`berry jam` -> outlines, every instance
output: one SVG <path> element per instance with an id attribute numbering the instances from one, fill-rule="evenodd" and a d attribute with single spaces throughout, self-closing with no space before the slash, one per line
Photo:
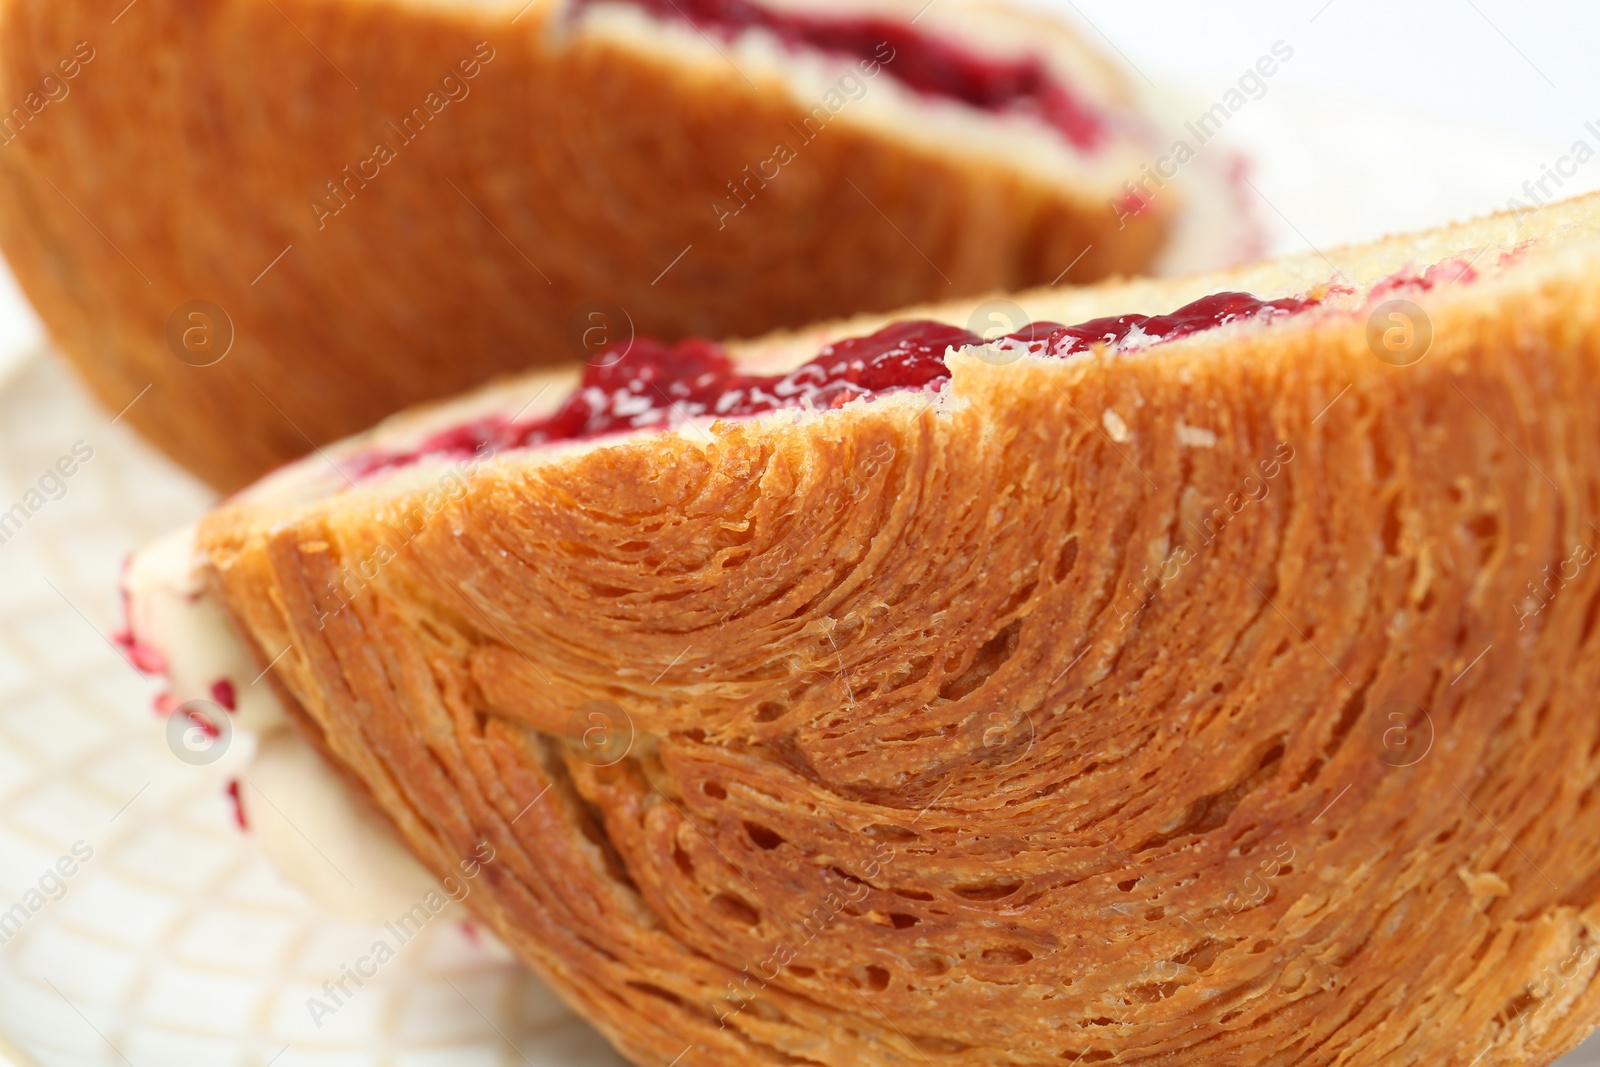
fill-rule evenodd
<path id="1" fill-rule="evenodd" d="M 1435 286 L 1474 281 L 1479 277 L 1473 267 L 1476 256 L 1471 259 L 1455 256 L 1450 257 L 1419 271 L 1414 268 L 1405 269 L 1379 281 L 1371 288 L 1369 299 L 1375 299 L 1388 293 L 1408 289 L 1432 290 Z M 1501 258 L 1503 263 L 1513 253 L 1508 253 Z"/>
<path id="2" fill-rule="evenodd" d="M 865 337 L 842 340 L 824 347 L 814 359 L 781 376 L 745 375 L 721 345 L 697 338 L 674 344 L 639 338 L 618 358 L 586 368 L 581 384 L 553 415 L 520 423 L 496 416 L 442 430 L 409 451 L 368 454 L 342 465 L 348 477 L 362 477 L 409 464 L 427 455 L 463 459 L 491 446 L 496 454 L 504 450 L 667 426 L 703 416 L 738 417 L 787 408 L 834 409 L 854 400 L 897 391 L 940 388 L 951 375 L 944 359 L 949 349 L 985 344 L 983 338 L 964 329 L 927 320 L 897 322 Z M 1001 349 L 1062 358 L 1086 352 L 1098 345 L 1140 345 L 1183 337 L 1238 320 L 1292 313 L 1315 304 L 1315 299 L 1294 297 L 1264 302 L 1246 293 L 1226 292 L 1209 295 L 1163 316 L 1126 315 L 1096 319 L 1072 326 L 1040 321 L 989 343 Z"/>
<path id="3" fill-rule="evenodd" d="M 240 830 L 248 830 L 249 826 L 240 795 L 240 787 L 237 779 L 230 779 L 226 788 L 226 793 L 230 800 L 234 818 Z"/>
<path id="4" fill-rule="evenodd" d="M 957 45 L 920 32 L 911 25 L 886 18 L 826 16 L 771 9 L 745 0 L 626 0 L 658 19 L 687 21 L 702 30 L 729 40 L 750 29 L 763 29 L 791 48 L 807 48 L 882 63 L 882 69 L 902 84 L 922 94 L 951 99 L 984 111 L 1031 113 L 1051 125 L 1081 150 L 1092 150 L 1102 142 L 1106 133 L 1104 121 L 1053 75 L 1039 58 L 996 59 L 978 56 Z M 598 0 L 576 0 L 578 8 Z"/>

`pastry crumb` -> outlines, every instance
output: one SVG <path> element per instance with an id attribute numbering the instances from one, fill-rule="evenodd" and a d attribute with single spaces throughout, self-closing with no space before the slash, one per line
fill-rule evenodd
<path id="1" fill-rule="evenodd" d="M 1506 881 L 1496 873 L 1488 871 L 1471 872 L 1464 867 L 1458 869 L 1457 873 L 1467 888 L 1475 908 L 1480 911 L 1484 911 L 1492 898 L 1510 895 L 1510 887 Z"/>

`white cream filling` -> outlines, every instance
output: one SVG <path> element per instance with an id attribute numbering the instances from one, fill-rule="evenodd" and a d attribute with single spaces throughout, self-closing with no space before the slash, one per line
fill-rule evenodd
<path id="1" fill-rule="evenodd" d="M 169 682 L 169 699 L 174 706 L 193 700 L 217 701 L 218 682 L 231 686 L 235 703 L 231 717 L 234 726 L 263 734 L 287 724 L 282 707 L 216 598 L 207 590 L 198 556 L 194 552 L 195 527 L 191 526 L 170 533 L 133 556 L 123 576 L 128 628 L 136 661 L 143 670 L 164 672 Z"/>
<path id="2" fill-rule="evenodd" d="M 169 710 L 192 700 L 217 701 L 217 682 L 231 684 L 237 710 L 229 713 L 233 727 L 257 734 L 256 752 L 238 776 L 239 802 L 250 832 L 272 865 L 285 878 L 334 914 L 358 921 L 384 922 L 424 897 L 437 880 L 410 855 L 382 819 L 291 726 L 282 705 L 223 608 L 204 581 L 201 557 L 194 551 L 195 528 L 190 525 L 163 538 L 132 557 L 122 582 L 134 655 L 144 670 L 164 669 L 170 688 L 162 702 Z"/>
<path id="3" fill-rule="evenodd" d="M 239 799 L 249 829 L 276 870 L 334 914 L 359 921 L 382 922 L 404 913 L 434 887 L 437 880 L 415 860 L 368 804 L 353 794 L 348 785 L 299 734 L 290 729 L 276 729 L 261 737 L 250 765 L 238 775 Z"/>

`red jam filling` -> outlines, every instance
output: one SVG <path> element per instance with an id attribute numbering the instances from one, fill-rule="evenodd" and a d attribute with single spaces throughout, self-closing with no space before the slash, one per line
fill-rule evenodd
<path id="1" fill-rule="evenodd" d="M 240 787 L 237 779 L 230 779 L 226 788 L 226 793 L 230 799 L 234 818 L 240 830 L 248 830 L 249 827 L 240 796 Z"/>
<path id="2" fill-rule="evenodd" d="M 824 347 L 814 359 L 783 375 L 743 374 L 725 349 L 714 342 L 695 338 L 674 344 L 639 338 L 621 358 L 587 367 L 580 386 L 553 415 L 520 423 L 496 416 L 446 429 L 404 452 L 372 453 L 343 464 L 347 476 L 361 477 L 410 464 L 425 456 L 465 458 L 492 446 L 493 452 L 666 426 L 702 416 L 737 417 L 787 408 L 831 409 L 853 400 L 903 390 L 940 388 L 951 375 L 944 358 L 949 349 L 984 344 L 983 338 L 965 329 L 936 322 L 915 320 L 895 323 L 865 337 L 843 340 Z M 1004 349 L 1062 358 L 1086 352 L 1098 345 L 1140 345 L 1187 336 L 1234 321 L 1296 312 L 1316 303 L 1313 298 L 1293 297 L 1264 302 L 1246 293 L 1224 292 L 1208 296 L 1161 316 L 1134 314 L 1101 318 L 1071 326 L 1040 321 L 990 343 Z"/>
<path id="3" fill-rule="evenodd" d="M 128 659 L 140 672 L 148 674 L 165 674 L 167 667 L 164 655 L 156 648 L 140 640 L 132 628 L 130 599 L 127 589 L 127 573 L 133 559 L 130 554 L 122 560 L 119 590 L 124 626 L 112 634 L 112 641 L 123 650 Z"/>
<path id="4" fill-rule="evenodd" d="M 842 17 L 771 9 L 745 0 L 626 0 L 659 19 L 686 20 L 698 28 L 730 40 L 749 29 L 763 29 L 791 48 L 808 48 L 883 64 L 882 69 L 909 88 L 926 95 L 951 99 L 981 110 L 1031 113 L 1051 125 L 1081 150 L 1092 150 L 1106 138 L 1105 120 L 1052 75 L 1039 57 L 1000 59 L 979 56 L 955 44 L 918 31 L 913 25 L 881 17 Z M 578 0 L 580 6 L 597 0 Z"/>
<path id="5" fill-rule="evenodd" d="M 147 674 L 163 674 L 167 671 L 165 657 L 158 649 L 139 640 L 127 626 L 111 635 L 113 642 L 122 649 L 129 660 L 140 672 Z"/>
<path id="6" fill-rule="evenodd" d="M 1473 266 L 1474 260 L 1453 255 L 1420 271 L 1413 269 L 1402 270 L 1376 283 L 1369 292 L 1369 299 L 1376 299 L 1391 292 L 1409 289 L 1431 290 L 1437 286 L 1464 282 L 1469 283 L 1476 280 L 1478 275 Z M 1514 250 L 1502 257 L 1502 262 L 1515 253 Z"/>

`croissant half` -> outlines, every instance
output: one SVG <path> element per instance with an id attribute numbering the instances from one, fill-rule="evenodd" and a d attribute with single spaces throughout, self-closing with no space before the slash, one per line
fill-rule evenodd
<path id="1" fill-rule="evenodd" d="M 282 472 L 226 503 L 199 526 L 195 559 L 292 717 L 438 876 L 492 850 L 466 903 L 626 1055 L 639 1064 L 1028 1065 L 1079 1063 L 1543 1065 L 1576 1044 L 1599 1019 L 1600 850 L 1596 507 L 1600 484 L 1600 199 L 1584 201 L 1221 274 L 1016 295 L 1032 319 L 1070 323 L 1213 306 L 1215 293 L 1252 293 L 1260 305 L 1181 336 L 1179 315 L 1094 326 L 1107 337 L 1062 357 L 1063 338 L 952 345 L 937 383 L 735 418 L 707 415 L 616 434 L 497 450 L 484 427 L 552 418 L 573 379 L 534 375 L 390 423 Z M 883 323 L 858 320 L 735 348 L 741 374 L 780 374 Z M 902 314 L 960 327 L 972 304 Z"/>
<path id="2" fill-rule="evenodd" d="M 102 400 L 173 457 L 220 488 L 236 489 L 307 449 L 357 431 L 410 404 L 446 396 L 537 360 L 559 363 L 629 331 L 661 337 L 740 335 L 957 294 L 1142 271 L 1163 245 L 1181 196 L 1175 186 L 1129 202 L 1159 151 L 1124 76 L 1065 25 L 988 0 L 884 0 L 867 8 L 821 2 L 766 7 L 737 0 L 146 0 L 0 0 L 0 247 L 53 336 Z"/>

